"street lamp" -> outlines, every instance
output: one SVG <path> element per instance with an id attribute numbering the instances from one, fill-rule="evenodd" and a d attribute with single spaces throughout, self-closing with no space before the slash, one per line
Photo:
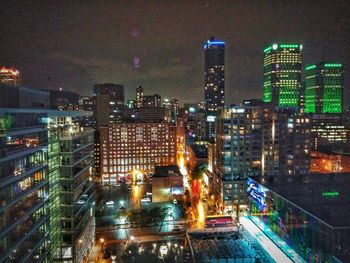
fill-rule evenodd
<path id="1" fill-rule="evenodd" d="M 103 249 L 104 243 L 105 242 L 104 238 L 100 238 L 101 245 L 101 249 L 103 253 Z"/>

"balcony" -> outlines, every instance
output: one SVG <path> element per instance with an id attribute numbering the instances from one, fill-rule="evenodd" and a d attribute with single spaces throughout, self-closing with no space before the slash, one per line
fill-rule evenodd
<path id="1" fill-rule="evenodd" d="M 60 140 L 64 141 L 67 140 L 72 140 L 76 138 L 81 138 L 85 136 L 93 135 L 93 129 L 86 129 L 88 130 L 80 131 L 64 131 L 60 133 Z"/>
<path id="2" fill-rule="evenodd" d="M 47 150 L 47 145 L 46 143 L 33 147 L 22 147 L 22 148 L 12 152 L 9 152 L 7 148 L 5 149 L 1 149 L 0 152 L 0 161 L 3 162 L 13 159 L 18 158 L 37 152 L 41 150 Z"/>
<path id="3" fill-rule="evenodd" d="M 35 191 L 36 191 L 45 186 L 49 182 L 45 181 L 39 181 L 41 182 L 34 183 L 32 187 L 31 188 L 19 193 L 18 195 L 13 197 L 8 200 L 0 200 L 0 213 L 2 213 L 5 209 L 9 209 L 11 207 L 15 205 L 21 206 L 22 204 L 26 206 L 31 205 L 29 206 L 34 206 L 29 204 L 36 201 L 43 200 L 43 197 L 37 197 Z M 14 211 L 18 211 L 18 209 L 14 209 Z"/>
<path id="4" fill-rule="evenodd" d="M 6 247 L 0 247 L 0 262 L 5 262 L 6 259 L 13 259 L 14 262 L 18 262 L 24 255 L 31 252 L 33 247 L 38 246 L 42 244 L 46 237 L 44 232 L 38 229 L 50 218 L 46 217 L 43 217 L 29 228 L 22 231 L 15 232 L 11 235 L 6 238 Z"/>
<path id="5" fill-rule="evenodd" d="M 25 166 L 20 170 L 14 171 L 13 173 L 6 177 L 2 179 L 0 179 L 0 187 L 2 187 L 9 184 L 20 180 L 33 174 L 38 171 L 43 170 L 47 165 L 46 161 L 41 163 L 32 163 Z"/>
<path id="6" fill-rule="evenodd" d="M 22 207 L 18 207 L 15 209 L 22 209 L 20 210 L 10 210 L 7 216 L 11 221 L 7 223 L 4 227 L 0 228 L 0 239 L 2 238 L 9 233 L 12 229 L 18 225 L 23 223 L 24 222 L 37 221 L 40 219 L 35 219 L 31 216 L 43 206 L 45 202 L 42 200 L 35 200 L 37 201 L 32 202 L 30 207 L 32 207 L 30 209 L 26 209 L 25 205 L 28 205 L 24 203 Z M 5 221 L 4 219 L 1 221 Z"/>

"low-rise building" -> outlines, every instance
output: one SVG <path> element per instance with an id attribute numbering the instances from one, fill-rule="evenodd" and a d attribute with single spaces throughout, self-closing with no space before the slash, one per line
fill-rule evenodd
<path id="1" fill-rule="evenodd" d="M 174 165 L 167 166 L 156 166 L 154 175 L 152 177 L 152 202 L 167 202 L 171 201 L 175 199 L 181 199 L 183 192 L 183 177 L 179 170 L 178 166 Z"/>
<path id="2" fill-rule="evenodd" d="M 350 173 L 343 173 L 341 174 L 325 174 L 297 175 L 280 177 L 273 180 L 265 180 L 260 182 L 250 179 L 247 182 L 248 186 L 247 193 L 249 198 L 248 209 L 249 214 L 253 221 L 263 222 L 265 228 L 268 228 L 281 238 L 307 262 L 313 261 L 324 262 L 348 262 L 350 258 L 350 209 L 349 205 L 350 199 L 348 192 L 350 185 Z"/>

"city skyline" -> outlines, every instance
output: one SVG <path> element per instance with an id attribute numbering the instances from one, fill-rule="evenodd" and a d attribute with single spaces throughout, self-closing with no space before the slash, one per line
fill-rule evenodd
<path id="1" fill-rule="evenodd" d="M 305 66 L 316 61 L 338 61 L 344 65 L 345 106 L 349 106 L 349 99 L 347 66 L 350 60 L 349 56 L 348 35 L 344 25 L 349 23 L 346 13 L 349 9 L 344 0 L 329 4 L 325 2 L 294 4 L 240 3 L 209 2 L 198 4 L 193 1 L 188 3 L 180 2 L 171 2 L 155 4 L 136 2 L 127 6 L 110 3 L 98 4 L 58 4 L 47 6 L 43 4 L 5 4 L 1 7 L 7 12 L 2 17 L 3 22 L 11 21 L 11 27 L 2 28 L 3 39 L 1 47 L 4 66 L 18 68 L 21 72 L 22 84 L 29 87 L 59 89 L 78 92 L 82 95 L 92 95 L 92 84 L 108 82 L 124 85 L 126 99 L 134 98 L 135 88 L 139 85 L 143 86 L 149 94 L 158 93 L 167 98 L 178 97 L 181 103 L 202 101 L 203 97 L 203 75 L 204 69 L 203 46 L 207 39 L 213 36 L 226 41 L 226 104 L 237 103 L 246 98 L 261 98 L 263 91 L 262 79 L 263 73 L 263 48 L 271 43 L 280 42 L 301 43 L 303 47 L 303 82 L 305 78 Z M 190 88 L 192 97 L 184 95 Z M 260 10 L 264 10 L 263 16 Z"/>

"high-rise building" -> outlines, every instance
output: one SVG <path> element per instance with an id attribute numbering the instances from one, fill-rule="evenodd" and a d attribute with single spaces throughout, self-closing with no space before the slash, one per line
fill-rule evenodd
<path id="1" fill-rule="evenodd" d="M 176 120 L 179 113 L 179 100 L 175 98 L 174 97 L 171 101 L 171 115 L 173 122 L 177 123 L 176 122 Z"/>
<path id="2" fill-rule="evenodd" d="M 95 140 L 94 138 L 95 152 L 94 165 L 96 173 L 100 175 L 100 149 L 99 142 L 100 144 L 99 133 L 99 129 L 101 126 L 105 126 L 111 123 L 121 122 L 123 118 L 124 100 L 124 88 L 122 85 L 112 84 L 107 83 L 105 84 L 95 84 L 93 88 L 93 98 L 95 98 L 96 104 L 94 115 L 96 121 Z"/>
<path id="3" fill-rule="evenodd" d="M 333 114 L 325 113 L 323 114 L 310 114 L 310 118 L 312 123 L 311 130 L 311 140 L 310 145 L 311 149 L 316 151 L 323 150 L 330 151 L 328 150 L 348 151 L 350 148 L 350 129 L 343 124 L 342 116 L 339 114 Z"/>
<path id="4" fill-rule="evenodd" d="M 183 116 L 182 117 L 184 121 L 185 128 L 186 144 L 190 144 L 194 142 L 199 140 L 199 141 L 207 139 L 206 138 L 206 122 L 205 113 L 204 109 L 201 108 L 199 104 L 194 104 L 196 103 L 191 104 L 185 103 L 183 109 L 181 109 L 179 116 Z"/>
<path id="5" fill-rule="evenodd" d="M 330 62 L 322 62 L 318 64 L 314 64 L 306 66 L 305 99 L 305 112 L 310 113 L 342 113 L 343 109 L 344 79 L 343 73 L 344 71 L 342 64 L 338 63 Z"/>
<path id="6" fill-rule="evenodd" d="M 20 72 L 15 68 L 10 68 L 2 67 L 0 70 L 0 83 L 14 85 L 16 86 L 20 84 Z"/>
<path id="7" fill-rule="evenodd" d="M 154 173 L 155 166 L 159 165 L 163 166 L 176 164 L 176 126 L 164 121 L 159 122 L 138 122 L 111 124 L 105 127 L 100 128 L 101 144 L 100 142 L 101 152 L 101 164 L 102 182 L 105 184 L 115 184 L 119 181 L 124 179 L 131 180 L 130 176 L 132 175 L 133 171 L 138 171 L 144 175 L 148 175 Z"/>
<path id="8" fill-rule="evenodd" d="M 143 100 L 144 92 L 142 87 L 140 86 L 139 85 L 136 89 L 136 108 L 142 108 L 143 106 Z"/>
<path id="9" fill-rule="evenodd" d="M 40 258 L 44 262 L 48 262 L 47 250 L 49 252 L 50 228 L 50 196 L 47 153 L 48 147 L 48 135 L 46 126 L 42 121 L 48 116 L 43 112 L 33 112 L 14 109 L 12 111 L 0 109 L 0 228 L 0 262 L 38 262 Z"/>
<path id="10" fill-rule="evenodd" d="M 221 183 L 221 191 L 220 195 L 222 199 L 223 208 L 225 212 L 232 213 L 233 211 L 237 212 L 237 207 L 245 205 L 246 199 L 244 194 L 246 185 L 245 181 L 249 177 L 260 177 L 261 173 L 262 131 L 262 116 L 263 112 L 261 107 L 252 107 L 248 106 L 244 107 L 238 107 L 234 106 L 221 109 L 216 122 L 215 168 L 210 164 L 215 176 L 219 179 L 214 181 Z M 220 189 L 218 186 L 212 185 L 212 189 Z"/>
<path id="11" fill-rule="evenodd" d="M 94 154 L 93 153 L 94 148 L 93 141 L 93 130 L 89 128 L 85 128 L 81 127 L 77 118 L 81 112 L 71 112 L 57 118 L 51 118 L 49 124 L 49 130 L 52 135 L 54 131 L 57 131 L 59 149 L 60 169 L 60 192 L 61 200 L 60 221 L 62 240 L 59 252 L 54 256 L 59 260 L 67 262 L 84 262 L 92 248 L 95 241 L 94 194 L 94 188 L 92 178 L 92 171 Z M 53 214 L 52 218 L 56 219 Z"/>
<path id="12" fill-rule="evenodd" d="M 106 125 L 110 123 L 120 122 L 122 119 L 122 111 L 124 107 L 124 87 L 121 85 L 107 83 L 105 84 L 95 84 L 93 88 L 93 94 L 96 99 L 96 109 L 95 116 L 97 123 L 97 129 L 101 126 Z"/>
<path id="13" fill-rule="evenodd" d="M 156 94 L 152 95 L 145 95 L 143 96 L 142 107 L 145 108 L 161 108 L 161 96 L 159 94 Z"/>
<path id="14" fill-rule="evenodd" d="M 263 93 L 263 101 L 270 103 L 275 106 L 284 107 L 299 107 L 299 99 L 301 87 L 301 66 L 302 60 L 301 56 L 302 46 L 301 44 L 272 44 L 264 49 L 264 60 Z"/>
<path id="15" fill-rule="evenodd" d="M 4 84 L 0 84 L 0 107 L 3 108 L 42 108 L 46 109 L 50 108 L 50 95 L 48 91 L 39 90 L 21 86 L 12 86 Z"/>
<path id="16" fill-rule="evenodd" d="M 213 139 L 215 134 L 215 119 L 217 115 L 218 108 L 224 106 L 225 102 L 225 42 L 216 40 L 212 37 L 204 46 L 205 64 L 204 72 L 205 80 L 205 90 L 204 94 L 205 104 L 205 114 L 207 122 L 207 139 Z"/>
<path id="17" fill-rule="evenodd" d="M 163 107 L 170 110 L 171 108 L 171 103 L 169 99 L 168 98 L 164 98 L 162 103 L 162 107 Z"/>
<path id="18" fill-rule="evenodd" d="M 134 100 L 127 100 L 127 104 L 126 105 L 128 109 L 134 109 L 136 105 L 136 101 Z"/>
<path id="19" fill-rule="evenodd" d="M 77 93 L 69 91 L 55 90 L 46 90 L 49 92 L 50 96 L 50 108 L 52 109 L 67 110 L 78 110 L 79 108 L 79 96 Z"/>
<path id="20" fill-rule="evenodd" d="M 0 262 L 50 262 L 59 261 L 82 262 L 92 248 L 95 239 L 93 195 L 94 191 L 91 179 L 92 143 L 91 137 L 92 133 L 78 125 L 78 119 L 84 114 L 80 112 L 57 111 L 28 108 L 0 109 Z"/>

